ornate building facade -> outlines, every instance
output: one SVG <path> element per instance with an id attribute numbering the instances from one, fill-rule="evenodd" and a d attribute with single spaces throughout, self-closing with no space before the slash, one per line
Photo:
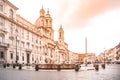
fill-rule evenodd
<path id="1" fill-rule="evenodd" d="M 101 62 L 105 62 L 103 61 L 110 62 L 114 62 L 119 61 L 120 63 L 120 43 L 117 43 L 119 44 L 114 47 L 109 49 L 108 49 L 101 53 L 98 57 L 100 61 Z"/>
<path id="2" fill-rule="evenodd" d="M 55 41 L 54 38 L 54 30 L 52 27 L 52 18 L 48 10 L 46 14 L 45 9 L 44 11 L 43 6 L 40 10 L 40 15 L 38 19 L 36 21 L 34 25 L 16 13 L 16 11 L 19 9 L 7 0 L 0 0 L 0 63 L 6 62 L 7 63 L 18 63 L 31 64 L 35 63 L 42 64 L 47 64 L 51 63 L 53 64 L 69 62 L 69 55 L 68 44 L 64 42 L 64 31 L 61 24 L 58 33 L 58 41 Z"/>

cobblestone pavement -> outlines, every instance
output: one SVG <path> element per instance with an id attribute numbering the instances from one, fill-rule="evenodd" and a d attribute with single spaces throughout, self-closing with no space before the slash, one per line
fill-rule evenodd
<path id="1" fill-rule="evenodd" d="M 76 72 L 73 70 L 63 70 L 59 71 L 55 70 L 41 70 L 37 71 L 31 70 L 20 70 L 16 69 L 8 68 L 5 69 L 1 67 L 0 70 L 0 80 L 120 80 L 120 65 L 110 64 L 111 65 L 106 65 L 106 69 L 105 70 L 101 68 L 100 67 L 99 71 L 91 70 L 80 70 L 77 72 Z"/>

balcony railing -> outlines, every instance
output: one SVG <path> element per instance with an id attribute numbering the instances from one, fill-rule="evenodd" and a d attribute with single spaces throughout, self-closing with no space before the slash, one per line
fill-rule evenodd
<path id="1" fill-rule="evenodd" d="M 24 51 L 31 53 L 33 51 L 31 49 L 27 49 Z"/>
<path id="2" fill-rule="evenodd" d="M 6 28 L 0 26 L 0 32 L 6 33 L 7 32 Z"/>
<path id="3" fill-rule="evenodd" d="M 9 44 L 8 43 L 4 43 L 0 42 L 0 46 L 5 47 L 9 47 Z"/>
<path id="4" fill-rule="evenodd" d="M 16 35 L 12 33 L 10 33 L 9 36 L 9 38 L 13 38 L 14 39 Z"/>

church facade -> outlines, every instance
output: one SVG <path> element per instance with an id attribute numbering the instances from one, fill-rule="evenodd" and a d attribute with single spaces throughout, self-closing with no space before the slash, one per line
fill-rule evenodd
<path id="1" fill-rule="evenodd" d="M 49 12 L 49 9 L 46 13 L 42 6 L 41 10 L 40 8 L 40 15 L 38 19 L 36 21 L 34 25 L 16 13 L 16 11 L 19 9 L 7 0 L 0 0 L 0 63 L 4 63 L 4 62 L 12 64 L 11 63 L 30 64 L 35 64 L 33 63 L 40 64 L 59 64 L 69 62 L 69 55 L 68 44 L 64 42 L 64 31 L 62 25 L 60 25 L 60 27 L 58 31 L 58 39 L 56 42 L 54 39 L 54 30 L 52 26 L 52 18 Z"/>

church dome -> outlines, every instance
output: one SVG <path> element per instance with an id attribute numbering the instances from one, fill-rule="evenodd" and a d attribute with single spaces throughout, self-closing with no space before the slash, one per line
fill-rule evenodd
<path id="1" fill-rule="evenodd" d="M 44 8 L 43 10 L 43 5 L 42 8 L 40 10 L 40 16 L 44 16 L 45 12 Z"/>
<path id="2" fill-rule="evenodd" d="M 44 18 L 43 17 L 39 17 L 36 21 L 35 23 L 36 27 L 43 27 L 44 25 Z"/>
<path id="3" fill-rule="evenodd" d="M 36 27 L 43 27 L 44 25 L 44 20 L 45 16 L 44 18 L 45 10 L 43 9 L 43 5 L 42 8 L 40 10 L 40 15 L 38 19 L 37 19 L 35 23 Z"/>

